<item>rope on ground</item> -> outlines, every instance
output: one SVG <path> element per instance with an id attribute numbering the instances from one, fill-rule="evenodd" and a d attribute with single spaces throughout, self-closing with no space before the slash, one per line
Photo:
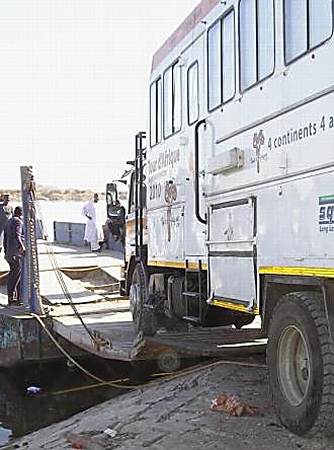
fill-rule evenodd
<path id="1" fill-rule="evenodd" d="M 46 394 L 55 396 L 58 395 L 62 395 L 70 393 L 80 392 L 81 391 L 93 389 L 101 387 L 109 387 L 107 384 L 103 383 L 96 383 L 94 384 L 86 385 L 57 391 L 53 391 Z M 124 378 L 122 379 L 111 380 L 106 383 L 120 383 L 129 381 L 129 378 Z"/>

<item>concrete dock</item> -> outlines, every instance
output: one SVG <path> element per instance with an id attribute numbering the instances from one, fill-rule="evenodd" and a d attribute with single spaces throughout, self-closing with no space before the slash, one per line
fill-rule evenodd
<path id="1" fill-rule="evenodd" d="M 65 450 L 73 447 L 91 450 L 115 449 L 120 450 L 137 450 L 141 449 L 162 450 L 170 449 L 181 450 L 251 450 L 326 450 L 334 448 L 334 440 L 325 438 L 307 439 L 293 435 L 280 424 L 272 406 L 268 387 L 267 372 L 263 356 L 256 359 L 245 357 L 243 361 L 244 365 L 220 363 L 214 364 L 199 370 L 190 370 L 187 374 L 149 384 L 145 387 L 112 399 L 61 422 L 40 430 L 8 445 L 5 450 L 23 449 Z M 245 403 L 259 407 L 259 414 L 254 417 L 233 417 L 224 412 L 210 410 L 211 402 L 222 392 L 238 395 Z"/>

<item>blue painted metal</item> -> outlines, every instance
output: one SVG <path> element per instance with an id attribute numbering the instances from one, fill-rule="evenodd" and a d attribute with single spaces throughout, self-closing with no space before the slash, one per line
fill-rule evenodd
<path id="1" fill-rule="evenodd" d="M 84 244 L 85 224 L 81 223 L 71 223 L 71 243 L 74 245 L 81 246 L 85 245 Z"/>
<path id="2" fill-rule="evenodd" d="M 77 246 L 84 246 L 84 242 L 85 224 L 81 223 L 61 222 L 54 222 L 54 242 L 69 244 Z"/>

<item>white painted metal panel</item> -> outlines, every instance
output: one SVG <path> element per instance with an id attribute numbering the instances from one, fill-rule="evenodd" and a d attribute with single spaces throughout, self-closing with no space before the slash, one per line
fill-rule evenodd
<path id="1" fill-rule="evenodd" d="M 213 207 L 219 209 L 213 209 L 211 213 L 210 222 L 210 250 L 226 250 L 230 249 L 237 250 L 251 249 L 253 241 L 254 211 L 252 200 L 245 199 L 246 204 L 231 206 L 224 206 L 222 202 L 222 206 L 216 205 Z"/>
<path id="2" fill-rule="evenodd" d="M 327 173 L 310 176 L 297 180 L 291 180 L 280 185 L 265 188 L 258 194 L 258 260 L 259 266 L 334 267 L 334 172 Z"/>
<path id="3" fill-rule="evenodd" d="M 183 228 L 184 222 L 183 218 L 184 210 L 183 206 L 178 206 L 174 207 L 169 207 L 151 212 L 148 214 L 149 260 L 164 261 L 168 260 L 175 261 L 182 261 L 184 258 L 184 232 Z"/>
<path id="4" fill-rule="evenodd" d="M 253 300 L 255 300 L 255 290 L 254 271 L 253 258 L 221 257 L 210 258 L 210 267 L 211 289 L 214 296 L 246 302 L 249 304 L 253 304 Z"/>
<path id="5" fill-rule="evenodd" d="M 254 198 L 237 199 L 212 205 L 210 209 L 210 239 L 208 243 L 209 252 L 211 297 L 222 298 L 243 302 L 250 306 L 255 304 L 256 294 L 256 289 L 254 263 L 254 235 L 255 231 L 254 226 L 255 202 Z"/>

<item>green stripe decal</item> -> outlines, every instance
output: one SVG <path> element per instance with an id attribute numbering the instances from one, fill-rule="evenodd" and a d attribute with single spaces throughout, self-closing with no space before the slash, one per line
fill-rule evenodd
<path id="1" fill-rule="evenodd" d="M 319 205 L 322 205 L 334 203 L 334 195 L 326 195 L 328 196 L 323 196 L 319 197 Z"/>

